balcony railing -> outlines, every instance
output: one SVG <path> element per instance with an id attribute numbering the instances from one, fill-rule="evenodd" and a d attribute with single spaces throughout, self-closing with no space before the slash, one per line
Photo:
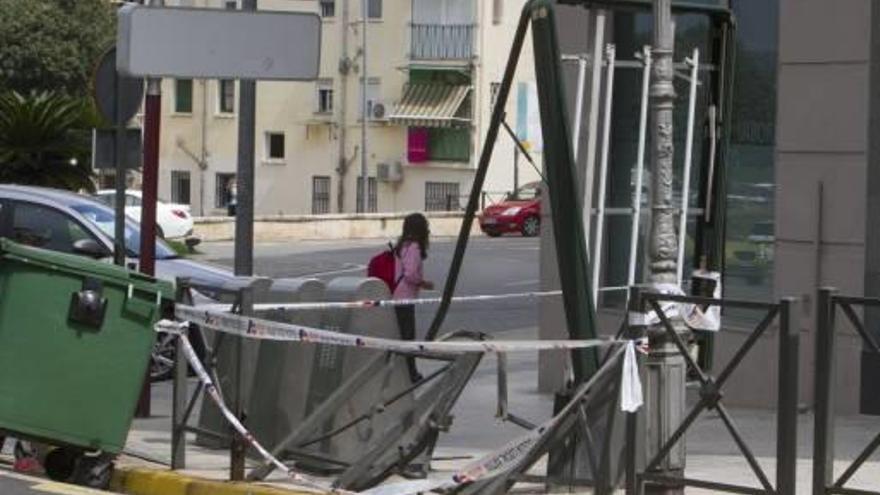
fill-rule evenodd
<path id="1" fill-rule="evenodd" d="M 471 24 L 411 24 L 411 59 L 416 60 L 468 60 L 474 56 L 474 39 L 475 25 Z"/>

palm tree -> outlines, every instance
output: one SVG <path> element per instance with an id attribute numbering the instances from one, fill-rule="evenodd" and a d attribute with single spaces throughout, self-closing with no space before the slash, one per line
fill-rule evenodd
<path id="1" fill-rule="evenodd" d="M 89 124 L 92 116 L 88 105 L 82 100 L 51 92 L 24 95 L 14 92 L 0 93 L 0 183 L 9 183 L 60 188 L 76 191 L 84 189 L 94 191 L 90 161 L 90 147 Z"/>

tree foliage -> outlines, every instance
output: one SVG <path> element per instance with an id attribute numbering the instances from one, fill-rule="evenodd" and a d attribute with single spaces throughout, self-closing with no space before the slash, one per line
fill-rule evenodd
<path id="1" fill-rule="evenodd" d="M 101 53 L 112 44 L 115 34 L 115 10 L 108 0 L 0 0 L 0 91 L 11 90 L 24 94 L 47 91 L 64 93 L 71 96 L 83 97 L 88 94 L 93 70 Z"/>
<path id="2" fill-rule="evenodd" d="M 90 138 L 88 130 L 95 116 L 83 99 L 56 93 L 33 93 L 26 96 L 13 91 L 0 94 L 0 183 L 11 183 L 77 190 L 84 189 L 92 192 L 94 188 L 89 157 L 90 153 Z"/>

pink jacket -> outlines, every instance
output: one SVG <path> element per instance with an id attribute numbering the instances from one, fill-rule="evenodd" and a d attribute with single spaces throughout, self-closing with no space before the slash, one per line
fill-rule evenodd
<path id="1" fill-rule="evenodd" d="M 423 281 L 423 262 L 418 244 L 417 242 L 408 241 L 401 247 L 399 255 L 396 259 L 395 264 L 395 276 L 400 279 L 392 297 L 397 300 L 404 299 L 414 299 L 419 297 L 420 287 Z"/>

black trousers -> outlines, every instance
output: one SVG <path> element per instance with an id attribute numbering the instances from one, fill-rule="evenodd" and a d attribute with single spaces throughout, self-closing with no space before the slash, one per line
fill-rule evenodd
<path id="1" fill-rule="evenodd" d="M 404 305 L 402 306 L 395 306 L 395 310 L 402 340 L 407 340 L 411 341 L 415 340 L 416 321 L 415 320 L 415 305 Z M 406 359 L 410 377 L 413 382 L 419 381 L 421 377 L 417 370 L 416 366 L 415 357 L 407 355 Z"/>

